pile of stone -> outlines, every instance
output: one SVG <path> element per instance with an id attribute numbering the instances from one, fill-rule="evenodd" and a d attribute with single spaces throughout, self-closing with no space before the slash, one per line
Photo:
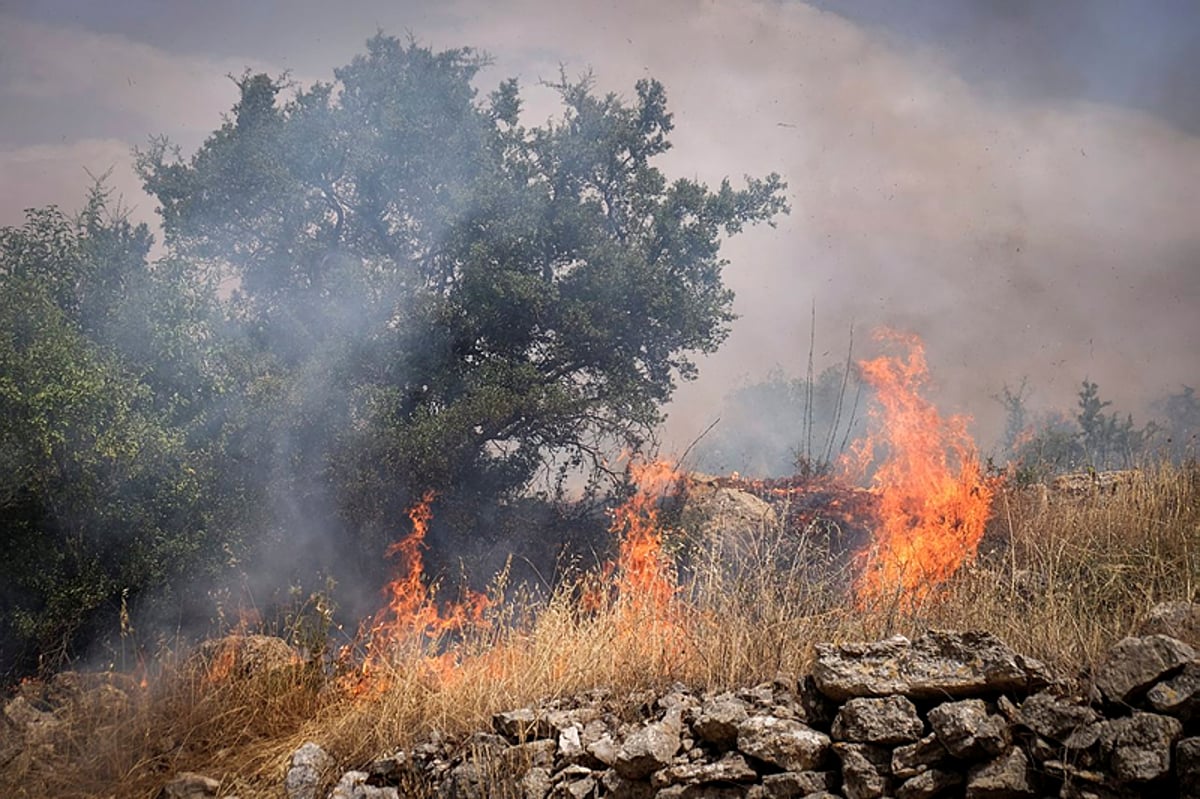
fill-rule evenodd
<path id="1" fill-rule="evenodd" d="M 328 799 L 385 799 L 406 796 L 541 799 L 782 799 L 786 797 L 845 799 L 960 797 L 979 799 L 1162 797 L 1200 797 L 1200 662 L 1191 646 L 1163 634 L 1123 639 L 1093 675 L 1094 689 L 1086 696 L 1068 696 L 1040 662 L 1021 656 L 988 633 L 929 632 L 913 641 L 898 637 L 875 643 L 820 646 L 812 674 L 800 682 L 782 680 L 735 692 L 699 695 L 679 685 L 668 692 L 618 701 L 603 692 L 496 714 L 492 731 L 457 740 L 435 737 L 341 777 Z M 313 743 L 295 754 L 286 782 L 288 799 L 320 799 L 319 786 L 333 761 Z"/>

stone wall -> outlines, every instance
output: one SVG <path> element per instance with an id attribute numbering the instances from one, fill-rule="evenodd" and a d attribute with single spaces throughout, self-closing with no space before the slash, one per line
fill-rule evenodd
<path id="1" fill-rule="evenodd" d="M 1040 797 L 1200 797 L 1200 662 L 1190 645 L 1160 633 L 1121 640 L 1094 674 L 1088 696 L 1070 696 L 1040 662 L 1016 653 L 989 633 L 933 632 L 911 641 L 899 637 L 872 643 L 821 646 L 812 674 L 799 683 L 782 680 L 727 694 L 698 694 L 681 686 L 657 695 L 616 698 L 602 692 L 497 714 L 492 729 L 458 741 L 436 737 L 359 770 L 344 772 L 331 799 L 382 799 L 405 796 L 612 799 L 835 799 L 966 797 L 973 799 L 1036 799 Z M 298 752 L 287 780 L 288 799 L 319 799 L 317 776 L 324 752 L 310 744 Z"/>

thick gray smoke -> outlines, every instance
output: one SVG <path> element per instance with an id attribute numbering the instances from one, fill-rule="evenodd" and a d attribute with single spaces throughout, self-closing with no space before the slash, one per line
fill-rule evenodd
<path id="1" fill-rule="evenodd" d="M 537 81 L 594 70 L 599 88 L 629 95 L 636 80 L 650 75 L 664 82 L 677 127 L 664 172 L 709 181 L 779 171 L 789 183 L 792 214 L 775 229 L 757 229 L 729 244 L 726 281 L 737 293 L 738 322 L 722 351 L 701 363 L 701 380 L 680 387 L 662 437 L 664 451 L 681 451 L 716 418 L 733 390 L 765 380 L 776 368 L 792 378 L 805 374 L 811 306 L 817 306 L 815 373 L 842 361 L 851 324 L 858 333 L 857 353 L 870 356 L 868 331 L 884 325 L 919 334 L 927 344 L 936 397 L 947 411 L 972 413 L 985 448 L 1001 436 L 1005 409 L 992 397 L 1027 378 L 1033 407 L 1070 411 L 1085 376 L 1119 409 L 1148 415 L 1155 399 L 1200 381 L 1200 228 L 1195 224 L 1200 188 L 1199 12 L 1187 0 L 1151 4 L 838 0 L 815 2 L 631 2 L 398 3 L 379 0 L 354 4 L 296 2 L 277 18 L 195 5 L 28 3 L 0 10 L 0 224 L 20 224 L 22 208 L 53 202 L 76 208 L 91 171 L 112 170 L 111 184 L 134 206 L 134 219 L 156 222 L 130 166 L 129 148 L 162 131 L 191 152 L 237 98 L 237 88 L 223 75 L 263 69 L 307 85 L 349 59 L 376 29 L 412 33 L 433 48 L 471 45 L 496 55 L 479 82 L 489 89 L 511 74 L 522 81 L 526 121 L 539 124 L 554 112 L 558 99 Z M 297 541 L 321 537 L 297 523 Z"/>
<path id="2" fill-rule="evenodd" d="M 806 309 L 817 302 L 820 341 L 837 356 L 851 321 L 864 331 L 884 323 L 923 335 L 943 403 L 976 416 L 985 443 L 999 436 L 1003 411 L 990 397 L 1027 376 L 1035 404 L 1068 410 L 1085 375 L 1120 407 L 1143 413 L 1154 399 L 1198 380 L 1200 243 L 1193 219 L 1200 177 L 1195 35 L 1200 26 L 1194 4 L 884 2 L 879 0 L 718 4 L 676 0 L 648 5 L 526 2 L 511 4 L 452 2 L 432 10 L 389 3 L 295 5 L 285 19 L 190 11 L 115 15 L 92 8 L 29 7 L 7 12 L 3 29 L 5 130 L 0 175 L 7 188 L 0 220 L 14 223 L 21 206 L 56 200 L 70 207 L 83 169 L 115 167 L 114 179 L 144 218 L 153 216 L 126 168 L 125 149 L 151 131 L 166 131 L 189 147 L 229 104 L 235 88 L 219 76 L 250 66 L 288 69 L 302 83 L 346 59 L 376 27 L 407 30 L 436 47 L 471 44 L 496 54 L 496 66 L 484 79 L 517 74 L 525 85 L 592 67 L 602 87 L 627 93 L 635 79 L 650 74 L 665 82 L 678 127 L 667 170 L 708 180 L 779 170 L 790 181 L 794 214 L 776 230 L 755 231 L 732 245 L 727 280 L 738 293 L 739 322 L 725 349 L 702 366 L 702 380 L 680 392 L 664 442 L 682 447 L 711 421 L 729 388 L 778 368 L 799 375 L 807 348 Z M 533 122 L 549 116 L 554 98 L 531 91 L 526 113 Z"/>

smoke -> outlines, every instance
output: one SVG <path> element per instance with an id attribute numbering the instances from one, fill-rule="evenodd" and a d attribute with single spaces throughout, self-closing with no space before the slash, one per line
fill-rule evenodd
<path id="1" fill-rule="evenodd" d="M 528 122 L 541 122 L 553 112 L 557 99 L 537 81 L 593 69 L 601 87 L 628 94 L 635 79 L 652 74 L 666 84 L 677 127 L 665 170 L 710 181 L 778 170 L 790 181 L 794 213 L 775 230 L 752 231 L 730 244 L 727 281 L 737 292 L 740 318 L 724 350 L 702 364 L 702 379 L 679 391 L 663 442 L 683 447 L 712 421 L 728 389 L 778 367 L 799 375 L 807 349 L 806 308 L 817 302 L 819 352 L 842 352 L 851 322 L 864 331 L 880 324 L 911 330 L 925 338 L 941 402 L 976 416 L 981 439 L 997 437 L 1004 412 L 990 398 L 1003 385 L 1028 377 L 1035 403 L 1065 409 L 1086 374 L 1119 406 L 1137 412 L 1180 383 L 1196 383 L 1200 240 L 1192 220 L 1200 174 L 1200 102 L 1197 98 L 1194 10 L 1179 2 L 1148 9 L 1075 1 L 1065 3 L 765 2 L 730 4 L 672 0 L 652 5 L 524 2 L 499 6 L 463 0 L 434 10 L 365 1 L 346 14 L 319 3 L 298 7 L 285 19 L 151 16 L 135 22 L 83 11 L 70 22 L 99 32 L 71 31 L 43 10 L 41 22 L 21 22 L 23 46 L 7 62 L 53 53 L 6 77 L 6 99 L 37 95 L 42 105 L 92 93 L 105 115 L 83 106 L 76 125 L 93 120 L 136 141 L 151 131 L 178 133 L 184 143 L 211 129 L 234 89 L 221 75 L 269 61 L 302 82 L 346 60 L 377 27 L 410 31 L 433 47 L 472 45 L 494 53 L 495 65 L 480 78 L 488 87 L 509 74 L 522 78 Z M 11 165 L 14 148 L 0 156 L 11 198 L 38 177 Z M 64 158 L 91 159 L 87 151 L 63 150 Z"/>
<path id="2" fill-rule="evenodd" d="M 0 100 L 6 110 L 0 133 L 0 224 L 20 224 L 20 208 L 52 202 L 76 208 L 90 167 L 96 174 L 114 166 L 113 182 L 140 219 L 152 220 L 153 201 L 142 194 L 129 167 L 128 148 L 164 131 L 191 153 L 234 103 L 238 91 L 225 76 L 250 69 L 290 74 L 302 86 L 348 60 L 376 29 L 413 35 L 433 48 L 471 45 L 495 55 L 478 84 L 489 89 L 511 74 L 521 78 L 526 123 L 541 123 L 558 109 L 558 97 L 538 82 L 594 70 L 599 88 L 630 95 L 635 80 L 652 75 L 665 84 L 676 127 L 673 150 L 661 160 L 665 174 L 709 181 L 778 171 L 788 180 L 793 211 L 776 229 L 750 230 L 727 246 L 726 282 L 736 291 L 739 319 L 722 351 L 700 362 L 701 380 L 680 387 L 663 434 L 664 450 L 680 452 L 718 416 L 732 389 L 767 379 L 773 370 L 803 375 L 809 351 L 809 308 L 816 303 L 815 374 L 842 362 L 850 331 L 886 326 L 918 334 L 926 343 L 937 403 L 977 418 L 975 431 L 986 446 L 1002 433 L 1005 409 L 991 397 L 1027 377 L 1035 407 L 1070 409 L 1085 375 L 1120 409 L 1146 414 L 1155 398 L 1200 381 L 1195 353 L 1200 349 L 1200 231 L 1194 223 L 1200 182 L 1200 106 L 1194 12 L 1179 18 L 1183 4 L 1141 8 L 1083 2 L 756 2 L 554 3 L 538 0 L 501 4 L 462 0 L 441 5 L 293 3 L 285 19 L 181 10 L 129 20 L 89 6 L 66 18 L 50 4 L 0 15 Z M 277 586 L 312 560 L 337 560 L 320 508 L 328 498 L 283 489 L 271 499 L 290 533 L 263 584 Z M 337 405 L 335 376 L 317 374 L 305 388 L 311 407 Z M 284 465 L 304 443 L 280 435 L 276 457 Z"/>

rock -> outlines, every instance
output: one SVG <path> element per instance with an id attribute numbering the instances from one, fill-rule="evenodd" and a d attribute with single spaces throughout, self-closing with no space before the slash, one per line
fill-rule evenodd
<path id="1" fill-rule="evenodd" d="M 801 771 L 764 775 L 761 781 L 763 799 L 793 799 L 797 797 L 806 797 L 823 792 L 834 790 L 839 782 L 837 771 Z"/>
<path id="2" fill-rule="evenodd" d="M 919 740 L 925 731 L 925 726 L 912 702 L 907 697 L 895 695 L 881 698 L 865 697 L 851 699 L 844 704 L 834 720 L 831 735 L 836 740 L 862 743 L 891 744 L 907 743 Z"/>
<path id="3" fill-rule="evenodd" d="M 820 768 L 827 759 L 831 741 L 828 736 L 811 728 L 799 721 L 768 716 L 752 716 L 737 726 L 737 747 L 744 754 L 787 771 L 806 771 Z"/>
<path id="4" fill-rule="evenodd" d="M 163 799 L 208 799 L 217 797 L 220 787 L 219 781 L 203 775 L 191 772 L 181 772 L 163 787 L 162 793 Z"/>
<path id="5" fill-rule="evenodd" d="M 1157 712 L 1177 717 L 1186 723 L 1195 718 L 1200 718 L 1200 663 L 1195 661 L 1187 664 L 1181 672 L 1173 677 L 1157 684 L 1148 691 L 1146 699 L 1150 707 Z"/>
<path id="6" fill-rule="evenodd" d="M 749 717 L 746 703 L 730 694 L 723 694 L 710 700 L 705 701 L 691 724 L 692 729 L 700 739 L 720 747 L 730 747 L 736 744 L 738 725 Z"/>
<path id="7" fill-rule="evenodd" d="M 604 765 L 611 767 L 616 761 L 620 749 L 608 734 L 586 745 L 586 750 L 595 760 Z"/>
<path id="8" fill-rule="evenodd" d="M 1050 683 L 1050 673 L 1039 661 L 1019 655 L 990 633 L 930 631 L 911 642 L 899 635 L 881 642 L 817 646 L 817 658 L 812 670 L 817 687 L 827 696 L 839 701 L 857 697 L 903 694 L 911 698 L 951 698 L 989 693 L 1012 692 L 1027 693 Z"/>
<path id="9" fill-rule="evenodd" d="M 209 640 L 201 643 L 187 661 L 188 667 L 202 672 L 211 679 L 246 678 L 298 665 L 303 662 L 298 651 L 284 640 L 275 636 L 234 634 L 218 639 Z"/>
<path id="10" fill-rule="evenodd" d="M 552 784 L 550 769 L 542 767 L 532 767 L 521 778 L 518 786 L 521 793 L 521 799 L 545 799 L 551 790 Z"/>
<path id="11" fill-rule="evenodd" d="M 743 756 L 735 752 L 730 752 L 714 763 L 701 762 L 681 764 L 670 766 L 654 773 L 651 784 L 658 788 L 663 788 L 672 785 L 685 784 L 734 783 L 755 781 L 758 777 L 757 771 L 751 768 Z"/>
<path id="12" fill-rule="evenodd" d="M 930 799 L 948 789 L 963 783 L 965 777 L 958 771 L 951 771 L 940 769 L 930 769 L 906 780 L 898 789 L 896 795 L 896 799 Z"/>
<path id="13" fill-rule="evenodd" d="M 587 756 L 581 742 L 580 729 L 573 725 L 562 730 L 559 734 L 557 744 L 559 757 L 569 763 L 578 763 Z"/>
<path id="14" fill-rule="evenodd" d="M 1182 641 L 1163 635 L 1126 638 L 1116 644 L 1096 672 L 1095 680 L 1105 699 L 1112 702 L 1131 703 L 1155 683 L 1171 676 L 1189 662 L 1197 658 L 1196 651 Z"/>
<path id="15" fill-rule="evenodd" d="M 614 770 L 610 769 L 601 776 L 601 784 L 605 790 L 605 796 L 614 799 L 650 799 L 655 796 L 656 791 L 648 782 L 640 780 L 631 780 L 624 777 Z"/>
<path id="16" fill-rule="evenodd" d="M 473 759 L 461 763 L 451 769 L 438 786 L 436 794 L 437 799 L 489 799 L 489 788 L 493 781 L 485 763 Z"/>
<path id="17" fill-rule="evenodd" d="M 686 505 L 683 512 L 685 529 L 692 530 L 698 543 L 710 553 L 715 563 L 745 563 L 749 559 L 757 563 L 762 559 L 756 542 L 761 542 L 763 530 L 778 527 L 778 517 L 770 504 L 754 495 L 736 488 L 720 486 L 715 478 L 697 473 L 688 476 Z"/>
<path id="18" fill-rule="evenodd" d="M 966 792 L 967 799 L 1025 799 L 1040 795 L 1032 778 L 1029 760 L 1023 751 L 1018 747 L 1013 747 L 990 762 L 973 766 L 968 770 Z"/>
<path id="19" fill-rule="evenodd" d="M 1176 745 L 1175 754 L 1176 771 L 1178 782 L 1182 789 L 1181 799 L 1200 799 L 1200 737 L 1191 737 L 1180 740 Z"/>
<path id="20" fill-rule="evenodd" d="M 847 799 L 875 799 L 891 793 L 892 781 L 890 770 L 890 751 L 884 747 L 866 744 L 838 742 L 831 746 L 841 761 L 843 786 L 842 791 Z"/>
<path id="21" fill-rule="evenodd" d="M 1157 604 L 1140 619 L 1135 629 L 1139 636 L 1159 634 L 1175 638 L 1195 648 L 1200 647 L 1200 603 L 1183 601 L 1175 601 Z"/>
<path id="22" fill-rule="evenodd" d="M 1104 722 L 1101 737 L 1101 748 L 1108 759 L 1112 773 L 1120 780 L 1126 782 L 1146 782 L 1162 778 L 1169 772 L 1172 747 L 1183 731 L 1180 720 L 1171 717 L 1147 713 L 1136 712 L 1131 716 Z"/>
<path id="23" fill-rule="evenodd" d="M 940 741 L 953 756 L 962 759 L 976 759 L 998 755 L 1007 748 L 1010 741 L 1009 726 L 1001 716 L 989 713 L 985 702 L 977 698 L 942 704 L 932 709 L 928 715 L 930 725 Z"/>
<path id="24" fill-rule="evenodd" d="M 522 708 L 494 714 L 493 719 L 493 729 L 513 743 L 523 743 L 529 740 L 551 738 L 555 735 L 555 730 L 544 716 L 530 708 Z"/>
<path id="25" fill-rule="evenodd" d="M 1100 720 L 1099 714 L 1091 708 L 1054 695 L 1049 692 L 1040 692 L 1025 699 L 1019 707 L 1019 722 L 1042 737 L 1059 742 L 1063 742 L 1078 729 L 1094 723 Z"/>
<path id="26" fill-rule="evenodd" d="M 735 787 L 707 785 L 679 785 L 666 788 L 654 794 L 655 799 L 745 799 L 748 794 L 748 789 L 743 787 Z"/>
<path id="27" fill-rule="evenodd" d="M 618 749 L 613 767 L 621 776 L 633 780 L 640 780 L 648 777 L 651 773 L 668 765 L 682 744 L 678 726 L 664 722 L 650 723 L 631 734 Z"/>
<path id="28" fill-rule="evenodd" d="M 594 796 L 598 784 L 596 779 L 591 774 L 575 779 L 564 781 L 552 789 L 552 796 L 564 799 L 589 799 Z M 490 794 L 480 798 L 488 799 Z"/>
<path id="29" fill-rule="evenodd" d="M 918 742 L 898 747 L 892 751 L 891 769 L 894 776 L 900 779 L 908 779 L 934 766 L 944 762 L 949 758 L 949 753 L 936 734 L 932 733 Z"/>
<path id="30" fill-rule="evenodd" d="M 369 773 L 361 771 L 347 771 L 342 777 L 329 795 L 328 799 L 400 799 L 397 788 L 389 786 L 382 787 L 368 784 Z"/>
<path id="31" fill-rule="evenodd" d="M 285 777 L 285 791 L 288 799 L 316 799 L 325 772 L 334 766 L 333 758 L 314 742 L 306 742 L 292 754 L 291 765 Z"/>
<path id="32" fill-rule="evenodd" d="M 38 708 L 23 695 L 19 694 L 4 704 L 3 714 L 5 719 L 15 732 L 15 736 L 22 742 L 15 745 L 19 749 L 24 745 L 36 746 L 51 741 L 62 727 L 63 722 L 52 712 Z"/>
<path id="33" fill-rule="evenodd" d="M 499 753 L 498 758 L 502 767 L 512 773 L 519 774 L 533 768 L 549 768 L 553 767 L 558 748 L 554 740 L 547 739 L 540 739 L 521 744 L 513 745 L 505 748 Z"/>

